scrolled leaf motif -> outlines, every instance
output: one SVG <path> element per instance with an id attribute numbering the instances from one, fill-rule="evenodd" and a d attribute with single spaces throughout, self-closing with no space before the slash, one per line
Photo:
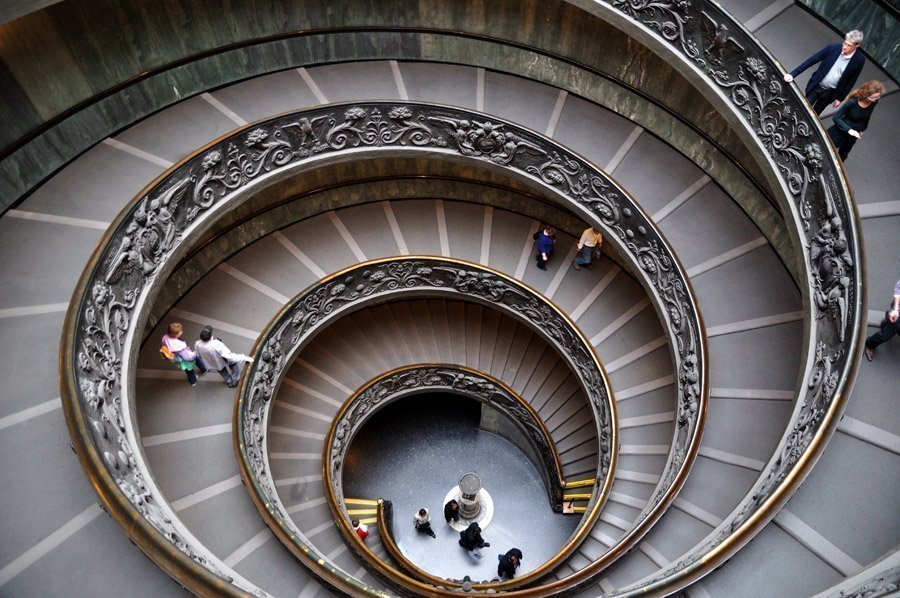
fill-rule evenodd
<path id="1" fill-rule="evenodd" d="M 870 578 L 861 580 L 855 587 L 841 590 L 838 596 L 841 598 L 887 598 L 900 592 L 900 567 L 896 566 L 876 574 Z"/>
<path id="2" fill-rule="evenodd" d="M 369 111 L 360 107 L 352 107 L 345 111 L 343 122 L 338 123 L 334 116 L 328 119 L 329 129 L 325 135 L 324 143 L 329 149 L 340 150 L 347 147 L 401 145 L 423 146 L 433 144 L 439 146 L 445 145 L 443 139 L 434 136 L 423 114 L 414 118 L 412 109 L 407 106 L 395 106 L 388 111 L 388 120 L 384 120 L 381 111 L 377 108 Z"/>
<path id="3" fill-rule="evenodd" d="M 270 135 L 269 131 L 264 128 L 257 128 L 249 133 L 244 144 L 255 151 L 250 156 L 250 160 L 257 165 L 253 173 L 253 177 L 262 170 L 268 171 L 286 164 L 290 162 L 294 156 L 294 151 L 290 142 L 286 139 L 282 130 L 275 128 Z"/>
<path id="4" fill-rule="evenodd" d="M 671 42 L 677 42 L 687 56 L 701 61 L 700 50 L 695 41 L 687 37 L 685 27 L 694 17 L 687 12 L 692 8 L 692 3 L 687 0 L 672 0 L 667 2 L 659 0 L 611 0 L 609 4 L 630 16 L 641 21 L 647 26 L 659 32 L 662 37 Z"/>
<path id="5" fill-rule="evenodd" d="M 179 241 L 180 237 L 176 220 L 176 214 L 180 201 L 187 193 L 190 183 L 190 179 L 181 179 L 159 195 L 142 199 L 120 237 L 118 249 L 109 255 L 106 269 L 105 282 L 112 284 L 118 283 L 125 276 L 135 273 L 147 278 L 153 276 L 160 265 Z M 132 293 L 137 293 L 140 288 L 128 290 Z M 138 279 L 136 284 L 141 284 L 144 280 Z"/>
<path id="6" fill-rule="evenodd" d="M 708 74 L 723 88 L 730 91 L 733 103 L 743 111 L 749 123 L 754 127 L 758 138 L 777 163 L 792 194 L 800 197 L 801 202 L 806 195 L 808 186 L 818 174 L 823 164 L 823 151 L 817 143 L 805 140 L 811 137 L 812 130 L 805 116 L 794 110 L 788 102 L 781 83 L 774 70 L 759 58 L 751 56 L 739 63 L 737 73 L 732 76 L 727 71 L 710 69 Z"/>
<path id="7" fill-rule="evenodd" d="M 846 329 L 849 325 L 849 312 L 851 297 L 854 260 L 850 250 L 850 243 L 844 230 L 842 220 L 838 215 L 829 188 L 820 176 L 824 198 L 825 209 L 816 232 L 807 245 L 807 249 L 813 283 L 813 296 L 817 319 L 830 315 L 840 341 L 844 341 Z"/>

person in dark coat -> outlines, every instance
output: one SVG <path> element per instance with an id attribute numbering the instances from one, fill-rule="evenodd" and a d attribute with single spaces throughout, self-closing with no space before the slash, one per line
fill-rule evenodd
<path id="1" fill-rule="evenodd" d="M 458 522 L 460 518 L 459 511 L 459 503 L 455 500 L 451 500 L 444 506 L 444 510 L 443 512 L 445 520 L 449 524 L 451 521 Z"/>
<path id="2" fill-rule="evenodd" d="M 895 336 L 900 332 L 900 280 L 898 280 L 894 287 L 892 301 L 889 308 L 879 326 L 879 331 L 873 334 L 866 339 L 864 352 L 868 361 L 873 361 L 876 348 L 881 344 L 889 340 Z"/>
<path id="3" fill-rule="evenodd" d="M 464 530 L 460 532 L 460 536 L 459 545 L 467 550 L 470 557 L 474 560 L 479 560 L 482 556 L 480 550 L 481 548 L 490 546 L 490 544 L 484 541 L 481 535 L 481 528 L 477 523 L 473 522 Z"/>
<path id="4" fill-rule="evenodd" d="M 861 52 L 856 51 L 863 39 L 863 32 L 856 30 L 847 33 L 842 44 L 829 44 L 811 56 L 796 68 L 784 76 L 785 82 L 790 82 L 813 65 L 819 63 L 819 66 L 810 78 L 805 90 L 806 97 L 816 113 L 820 114 L 830 104 L 836 108 L 854 86 L 862 70 L 865 60 Z"/>
<path id="5" fill-rule="evenodd" d="M 553 252 L 556 233 L 554 228 L 548 225 L 542 225 L 541 229 L 535 234 L 534 238 L 537 242 L 536 264 L 539 269 L 546 270 L 546 264 Z"/>
<path id="6" fill-rule="evenodd" d="M 498 578 L 502 580 L 505 579 L 513 579 L 523 557 L 521 550 L 517 548 L 512 548 L 504 554 L 498 555 L 499 562 L 498 567 Z"/>
<path id="7" fill-rule="evenodd" d="M 867 128 L 874 109 L 883 92 L 883 86 L 879 81 L 873 80 L 865 83 L 849 95 L 846 101 L 833 116 L 833 126 L 827 130 L 838 151 L 840 158 L 845 162 L 851 149 Z"/>

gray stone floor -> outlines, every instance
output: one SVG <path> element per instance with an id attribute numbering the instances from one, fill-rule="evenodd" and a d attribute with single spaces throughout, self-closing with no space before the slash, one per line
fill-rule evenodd
<path id="1" fill-rule="evenodd" d="M 518 448 L 505 439 L 477 429 L 481 407 L 473 401 L 457 397 L 433 394 L 410 397 L 386 408 L 374 416 L 353 442 L 344 473 L 345 496 L 384 499 L 393 501 L 395 537 L 400 548 L 414 563 L 433 574 L 458 579 L 468 574 L 474 581 L 496 577 L 497 555 L 513 547 L 521 548 L 524 555 L 519 574 L 535 569 L 558 551 L 574 531 L 579 517 L 552 513 L 539 473 Z M 459 535 L 442 520 L 443 498 L 467 470 L 478 473 L 494 501 L 494 516 L 482 535 L 491 546 L 483 550 L 483 559 L 475 564 L 457 544 Z M 413 515 L 422 505 L 430 509 L 436 540 L 416 532 L 412 523 Z"/>

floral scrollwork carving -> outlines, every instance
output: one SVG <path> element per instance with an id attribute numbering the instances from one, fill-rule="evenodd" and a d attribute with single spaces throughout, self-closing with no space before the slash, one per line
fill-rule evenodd
<path id="1" fill-rule="evenodd" d="M 900 590 L 900 566 L 896 566 L 876 574 L 869 578 L 859 582 L 855 587 L 841 590 L 836 596 L 838 598 L 886 598 L 890 596 L 895 596 Z"/>
<path id="2" fill-rule="evenodd" d="M 686 34 L 685 28 L 696 16 L 688 12 L 693 3 L 688 0 L 611 0 L 609 4 L 632 18 L 639 19 L 647 26 L 656 31 L 667 41 L 679 44 L 686 56 L 697 59 L 701 54 L 700 45 L 691 37 Z"/>
<path id="3" fill-rule="evenodd" d="M 456 148 L 463 156 L 485 157 L 493 162 L 504 165 L 510 164 L 519 152 L 529 152 L 543 156 L 546 152 L 538 146 L 528 141 L 514 132 L 505 130 L 506 125 L 502 123 L 493 123 L 487 120 L 481 122 L 473 120 L 444 117 L 429 117 L 429 121 L 441 126 L 449 131 Z"/>
<path id="4" fill-rule="evenodd" d="M 651 35 L 663 41 L 697 70 L 712 88 L 720 90 L 734 111 L 744 118 L 746 127 L 769 157 L 783 183 L 782 214 L 800 237 L 804 269 L 812 286 L 810 294 L 815 314 L 810 330 L 809 346 L 815 348 L 816 360 L 804 375 L 809 386 L 800 389 L 800 397 L 780 448 L 762 474 L 753 493 L 746 497 L 732 517 L 704 543 L 660 573 L 630 589 L 643 588 L 664 579 L 675 579 L 738 528 L 779 490 L 793 467 L 802 467 L 799 457 L 807 453 L 832 404 L 839 398 L 838 390 L 846 379 L 853 357 L 849 348 L 861 323 L 859 244 L 855 236 L 857 227 L 843 175 L 831 154 L 821 126 L 794 88 L 783 83 L 783 73 L 763 47 L 712 1 L 680 2 L 661 0 L 608 0 L 608 4 Z M 679 318 L 677 302 L 668 302 L 672 324 Z M 679 392 L 683 393 L 690 380 L 684 379 Z M 687 405 L 686 394 L 679 395 Z"/>
<path id="5" fill-rule="evenodd" d="M 251 592 L 259 591 L 217 561 L 213 555 L 187 541 L 186 529 L 161 495 L 134 445 L 133 396 L 122 384 L 122 374 L 133 364 L 145 307 L 153 304 L 163 276 L 181 254 L 217 216 L 223 203 L 242 200 L 246 188 L 268 174 L 296 166 L 312 156 L 358 149 L 438 148 L 442 152 L 487 161 L 538 181 L 591 215 L 621 241 L 625 259 L 632 262 L 673 327 L 670 333 L 678 348 L 674 355 L 677 372 L 688 353 L 697 355 L 700 389 L 705 389 L 702 346 L 698 348 L 699 320 L 684 277 L 658 233 L 641 210 L 600 171 L 552 142 L 522 128 L 463 110 L 407 103 L 370 102 L 351 105 L 338 112 L 327 106 L 278 117 L 236 132 L 180 164 L 134 202 L 104 239 L 94 269 L 86 272 L 71 307 L 70 366 L 64 373 L 66 400 L 84 417 L 86 431 L 73 430 L 83 444 L 95 446 L 99 461 L 90 466 L 107 471 L 134 510 L 126 516 L 144 520 L 188 558 Z M 270 388 L 291 351 L 307 332 L 352 301 L 414 287 L 450 290 L 496 304 L 546 330 L 549 338 L 570 357 L 573 370 L 586 381 L 592 406 L 596 411 L 602 448 L 600 476 L 608 476 L 614 436 L 602 380 L 591 363 L 591 351 L 580 345 L 570 326 L 555 323 L 553 312 L 501 277 L 487 277 L 475 268 L 444 263 L 394 263 L 341 276 L 304 298 L 284 327 L 279 342 L 265 346 L 253 375 L 260 388 L 243 400 L 258 404 L 271 404 Z M 247 432 L 247 457 L 254 469 L 266 469 L 260 438 L 264 438 L 265 420 L 259 413 L 246 412 L 239 421 Z M 675 448 L 673 467 L 683 468 L 687 461 L 686 452 Z M 697 420 L 685 419 L 690 438 L 698 435 Z"/>

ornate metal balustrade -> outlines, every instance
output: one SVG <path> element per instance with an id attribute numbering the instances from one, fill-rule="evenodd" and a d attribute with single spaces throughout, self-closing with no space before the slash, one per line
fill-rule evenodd
<path id="1" fill-rule="evenodd" d="M 703 543 L 652 577 L 622 591 L 624 595 L 664 594 L 685 586 L 713 570 L 733 554 L 770 520 L 807 475 L 837 424 L 858 365 L 861 340 L 865 332 L 864 283 L 858 216 L 839 160 L 822 125 L 795 85 L 784 84 L 779 64 L 756 39 L 714 2 L 679 0 L 614 0 L 603 2 L 575 2 L 587 10 L 611 20 L 669 58 L 669 62 L 698 80 L 700 86 L 712 91 L 768 163 L 783 194 L 778 200 L 797 247 L 802 249 L 803 269 L 808 285 L 800 285 L 806 305 L 803 370 L 794 412 L 784 437 L 749 494 Z"/>
<path id="2" fill-rule="evenodd" d="M 546 485 L 551 507 L 556 511 L 561 511 L 564 480 L 562 466 L 552 437 L 537 412 L 512 389 L 500 381 L 482 372 L 453 364 L 420 364 L 406 366 L 384 374 L 364 385 L 346 401 L 332 422 L 326 437 L 323 461 L 326 487 L 334 491 L 328 495 L 335 519 L 343 519 L 343 465 L 353 439 L 372 416 L 390 403 L 411 395 L 433 392 L 461 395 L 488 404 L 504 413 L 513 423 L 541 460 L 542 477 Z M 615 443 L 605 449 L 615 451 Z M 348 533 L 347 538 L 358 537 Z M 608 388 L 608 382 L 604 381 L 604 387 Z"/>
<path id="3" fill-rule="evenodd" d="M 543 474 L 553 510 L 561 510 L 563 481 L 562 468 L 552 437 L 537 412 L 515 392 L 501 382 L 481 372 L 459 366 L 443 364 L 423 364 L 405 367 L 386 374 L 364 385 L 345 403 L 330 427 L 324 446 L 324 468 L 328 503 L 346 542 L 355 547 L 354 552 L 367 561 L 378 575 L 382 562 L 347 524 L 343 498 L 343 464 L 353 439 L 374 414 L 392 402 L 411 395 L 434 392 L 457 394 L 489 404 L 509 417 L 542 459 Z M 393 538 L 393 511 L 391 502 L 379 499 L 377 519 L 380 537 L 387 553 L 403 572 L 420 581 L 438 587 L 483 589 L 462 579 L 447 580 L 434 576 L 419 568 L 403 555 Z"/>
<path id="4" fill-rule="evenodd" d="M 334 321 L 371 304 L 407 298 L 438 296 L 479 302 L 499 310 L 529 325 L 548 342 L 571 368 L 592 410 L 598 445 L 596 480 L 586 513 L 572 537 L 553 559 L 542 567 L 515 580 L 495 585 L 502 587 L 520 586 L 549 573 L 575 550 L 596 522 L 613 482 L 617 450 L 615 405 L 601 366 L 591 346 L 571 321 L 550 302 L 520 283 L 488 268 L 456 260 L 428 257 L 399 257 L 373 261 L 353 266 L 316 283 L 286 305 L 264 330 L 253 353 L 258 357 L 247 372 L 235 413 L 235 443 L 243 477 L 261 514 L 282 542 L 302 560 L 315 549 L 291 518 L 278 493 L 269 468 L 266 432 L 276 392 L 286 372 L 304 346 Z M 350 527 L 342 505 L 342 466 L 349 444 L 368 416 L 386 403 L 405 394 L 440 388 L 470 396 L 509 410 L 528 435 L 549 457 L 547 465 L 556 477 L 554 494 L 561 494 L 562 479 L 552 442 L 535 413 L 503 385 L 465 367 L 413 367 L 390 373 L 361 389 L 346 401 L 332 423 L 323 448 L 326 499 L 345 538 L 379 572 L 393 582 L 409 587 L 412 581 L 400 572 L 387 569 L 384 563 L 368 551 Z"/>
<path id="5" fill-rule="evenodd" d="M 605 232 L 606 239 L 633 268 L 667 327 L 674 364 L 678 400 L 674 439 L 660 483 L 632 529 L 595 568 L 559 583 L 574 588 L 631 547 L 664 512 L 681 486 L 698 450 L 708 392 L 706 350 L 699 314 L 682 267 L 648 217 L 614 182 L 586 161 L 544 137 L 517 126 L 465 110 L 417 104 L 374 102 L 314 109 L 282 116 L 235 132 L 192 155 L 144 190 L 118 218 L 101 242 L 77 285 L 66 321 L 61 350 L 62 396 L 75 449 L 107 508 L 151 558 L 187 586 L 200 593 L 246 590 L 260 592 L 201 547 L 164 499 L 148 471 L 138 440 L 133 415 L 135 362 L 146 313 L 178 259 L 225 212 L 267 184 L 295 174 L 321 160 L 340 159 L 347 153 L 362 160 L 368 152 L 423 152 L 430 159 L 466 160 L 529 180 L 554 200 Z M 318 572 L 326 582 L 347 592 L 366 591 L 362 585 L 340 573 L 325 569 Z M 823 312 L 840 298 L 841 285 L 823 294 Z M 823 246 L 833 250 L 834 230 L 819 232 Z M 823 354 L 828 365 L 839 357 Z M 315 569 L 317 555 L 308 558 Z"/>

